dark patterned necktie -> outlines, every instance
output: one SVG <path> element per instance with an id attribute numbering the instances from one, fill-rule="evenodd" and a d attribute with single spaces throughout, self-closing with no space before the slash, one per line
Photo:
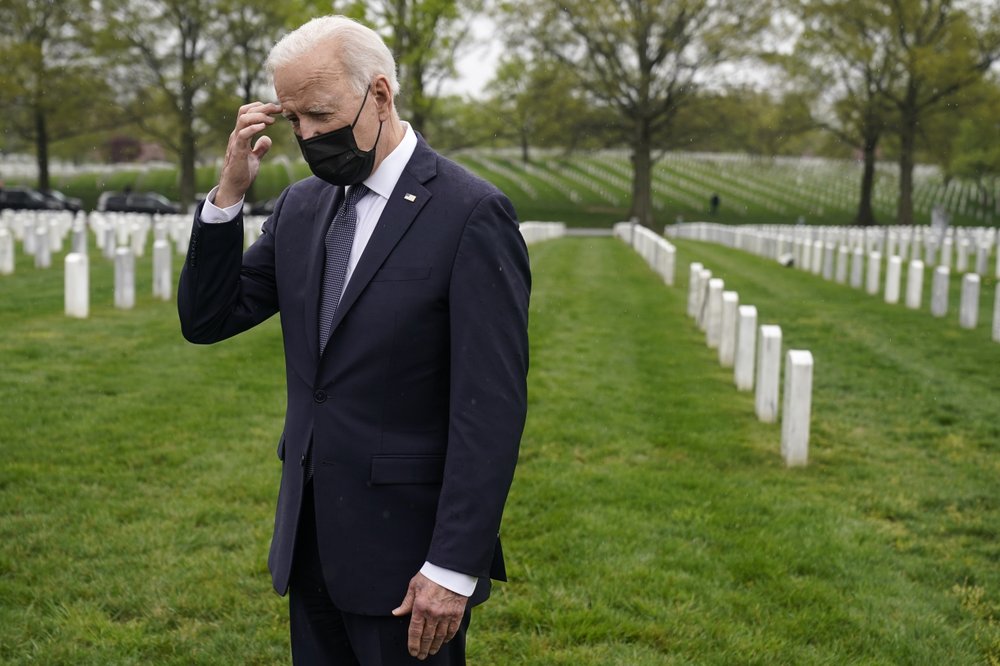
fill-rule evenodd
<path id="1" fill-rule="evenodd" d="M 325 261 L 319 315 L 319 349 L 322 356 L 331 331 L 332 322 L 341 298 L 348 264 L 353 244 L 357 220 L 356 203 L 370 191 L 362 183 L 351 187 L 334 218 L 325 237 Z M 311 442 L 305 458 L 306 482 L 314 476 L 314 463 L 313 446 Z"/>
<path id="2" fill-rule="evenodd" d="M 321 356 L 329 339 L 332 324 L 343 290 L 346 273 L 354 238 L 357 221 L 356 203 L 370 191 L 363 183 L 350 187 L 343 202 L 333 220 L 325 238 L 325 249 L 326 255 L 323 278 L 319 316 L 319 347 Z"/>

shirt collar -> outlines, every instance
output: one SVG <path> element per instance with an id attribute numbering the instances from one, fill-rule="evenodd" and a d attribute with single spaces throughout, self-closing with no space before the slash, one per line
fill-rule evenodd
<path id="1" fill-rule="evenodd" d="M 384 199 L 388 199 L 396 185 L 406 165 L 409 161 L 417 145 L 416 135 L 407 122 L 403 121 L 404 135 L 401 141 L 391 153 L 384 158 L 377 170 L 363 182 L 370 190 L 378 194 Z"/>

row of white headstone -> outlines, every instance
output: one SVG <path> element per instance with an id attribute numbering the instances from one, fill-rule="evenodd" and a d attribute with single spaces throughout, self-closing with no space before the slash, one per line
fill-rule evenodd
<path id="1" fill-rule="evenodd" d="M 865 254 L 863 247 L 836 246 L 829 242 L 796 239 L 789 248 L 783 238 L 779 238 L 776 246 L 779 251 L 789 250 L 773 258 L 783 263 L 857 289 L 864 288 L 869 295 L 882 295 L 885 303 L 898 304 L 903 294 L 906 308 L 917 310 L 922 308 L 925 264 L 921 259 L 912 259 L 907 266 L 905 292 L 901 291 L 904 258 L 897 255 L 890 256 L 885 264 L 885 283 L 881 282 L 883 255 L 876 249 Z M 748 245 L 733 242 L 737 238 L 746 238 L 743 228 L 703 223 L 669 226 L 668 231 L 674 236 L 714 242 L 736 248 L 747 249 Z M 961 328 L 972 329 L 978 326 L 980 303 L 981 279 L 979 273 L 967 273 L 962 276 L 958 321 Z M 950 266 L 940 265 L 935 268 L 931 284 L 930 313 L 936 317 L 947 317 L 949 302 Z M 992 339 L 1000 343 L 1000 284 L 994 295 Z M 769 252 L 762 252 L 763 256 L 770 256 Z"/>
<path id="2" fill-rule="evenodd" d="M 997 229 L 992 227 L 951 227 L 944 229 L 921 226 L 874 226 L 870 227 L 787 225 L 727 225 L 703 222 L 669 225 L 665 235 L 717 243 L 777 260 L 791 252 L 798 260 L 803 252 L 802 260 L 818 267 L 831 262 L 809 261 L 818 251 L 821 258 L 831 247 L 835 251 L 844 246 L 849 254 L 860 248 L 865 255 L 877 251 L 883 256 L 899 256 L 903 261 L 919 259 L 929 266 L 944 266 L 962 273 L 972 272 L 985 277 L 998 242 Z M 997 253 L 994 271 L 995 277 L 1000 277 L 1000 253 Z"/>
<path id="3" fill-rule="evenodd" d="M 666 239 L 647 228 L 632 222 L 620 222 L 614 225 L 613 234 L 631 246 L 646 262 L 650 267 L 660 275 L 668 286 L 674 286 L 675 280 L 676 248 Z"/>
<path id="4" fill-rule="evenodd" d="M 720 365 L 734 368 L 734 381 L 738 390 L 747 391 L 755 389 L 755 411 L 759 420 L 770 423 L 776 422 L 779 414 L 778 401 L 781 364 L 781 327 L 774 325 L 761 325 L 759 339 L 757 335 L 757 309 L 751 305 L 740 305 L 738 292 L 724 290 L 724 281 L 715 277 L 699 263 L 692 263 L 690 269 L 687 314 L 696 320 L 700 329 L 705 332 L 708 348 L 717 349 Z M 787 355 L 782 416 L 781 452 L 787 466 L 807 465 L 810 427 L 813 360 L 811 352 L 804 350 L 789 350 Z M 666 239 L 646 228 L 629 222 L 615 224 L 614 234 L 635 249 L 669 286 L 673 286 L 677 249 Z"/>
<path id="5" fill-rule="evenodd" d="M 720 366 L 733 368 L 736 388 L 741 391 L 755 391 L 755 413 L 760 422 L 775 423 L 779 415 L 779 390 L 781 371 L 782 329 L 777 325 L 758 325 L 758 312 L 754 305 L 740 305 L 738 292 L 726 291 L 724 281 L 698 262 L 690 264 L 687 312 L 705 333 L 707 347 L 718 350 Z M 808 463 L 813 367 L 813 357 L 811 351 L 791 349 L 786 354 L 784 388 L 781 412 L 781 454 L 787 466 L 800 466 Z"/>

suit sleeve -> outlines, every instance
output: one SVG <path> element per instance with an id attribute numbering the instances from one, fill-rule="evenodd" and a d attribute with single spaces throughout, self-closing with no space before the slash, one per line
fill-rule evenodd
<path id="1" fill-rule="evenodd" d="M 450 392 L 449 435 L 444 477 L 428 561 L 439 566 L 479 577 L 488 576 L 493 558 L 504 504 L 511 484 L 527 410 L 528 334 L 527 330 L 530 287 L 530 273 L 527 251 L 508 199 L 493 193 L 479 202 L 468 220 L 454 260 L 450 285 Z"/>
<path id="2" fill-rule="evenodd" d="M 274 213 L 264 223 L 261 235 L 250 249 L 243 253 L 243 213 L 230 222 L 205 223 L 200 220 L 201 207 L 197 210 L 186 260 L 181 272 L 178 290 L 178 310 L 183 336 L 192 343 L 209 344 L 231 337 L 252 327 L 274 314 L 278 308 L 274 260 L 274 230 L 285 193 L 276 204 Z"/>

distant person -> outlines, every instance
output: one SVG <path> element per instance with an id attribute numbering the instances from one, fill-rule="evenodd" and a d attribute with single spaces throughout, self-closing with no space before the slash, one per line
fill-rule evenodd
<path id="1" fill-rule="evenodd" d="M 719 195 L 717 193 L 713 193 L 710 198 L 710 212 L 713 216 L 717 213 L 721 202 Z"/>
<path id="2" fill-rule="evenodd" d="M 498 529 L 512 479 L 527 408 L 529 262 L 511 203 L 498 189 L 433 151 L 398 114 L 394 105 L 398 88 L 394 58 L 375 32 L 344 17 L 326 16 L 306 23 L 275 44 L 267 60 L 279 103 L 256 102 L 240 107 L 218 184 L 198 209 L 177 296 L 183 335 L 192 342 L 212 343 L 245 331 L 280 311 L 287 376 L 287 410 L 278 450 L 282 471 L 269 564 L 274 589 L 289 596 L 292 656 L 294 664 L 465 664 L 465 635 L 473 606 L 488 598 L 491 579 L 506 579 Z M 256 243 L 243 254 L 242 203 L 272 142 L 266 135 L 252 141 L 281 114 L 288 120 L 314 176 L 292 185 L 281 194 Z"/>

